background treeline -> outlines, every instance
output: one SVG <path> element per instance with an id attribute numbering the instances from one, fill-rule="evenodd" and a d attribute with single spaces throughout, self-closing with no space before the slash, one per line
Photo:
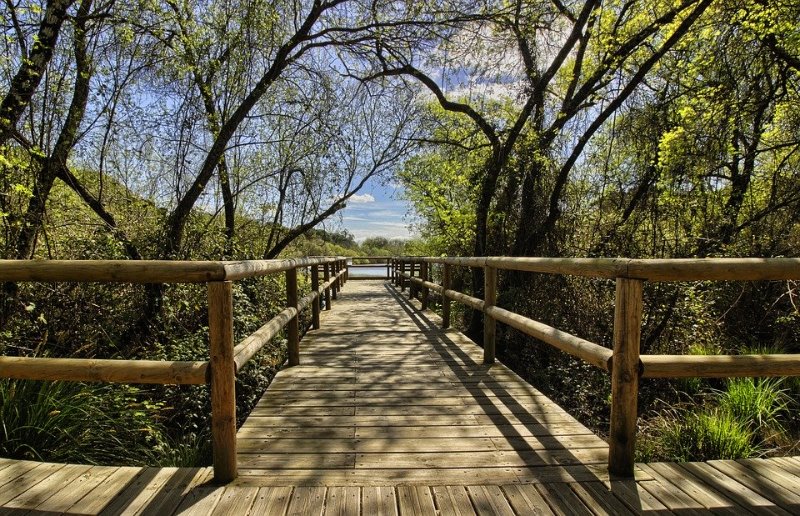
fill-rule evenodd
<path id="1" fill-rule="evenodd" d="M 630 257 L 797 256 L 800 212 L 800 98 L 800 9 L 795 2 L 748 0 L 429 1 L 97 0 L 11 0 L 0 6 L 3 34 L 0 67 L 0 247 L 3 258 L 235 259 L 317 254 L 418 254 Z M 208 413 L 205 389 L 108 387 L 2 381 L 0 385 L 4 455 L 114 463 L 114 453 L 143 463 L 192 463 L 203 459 Z M 207 355 L 205 300 L 200 287 L 2 285 L 0 353 L 44 356 L 201 358 Z M 641 410 L 648 440 L 639 448 L 650 457 L 693 457 L 745 455 L 796 444 L 797 422 L 786 415 L 798 398 L 797 382 L 645 382 Z M 687 353 L 797 351 L 799 330 L 795 283 L 648 285 L 643 352 Z M 501 304 L 595 341 L 609 344 L 612 289 L 608 282 L 528 275 L 501 276 Z M 600 430 L 608 418 L 606 377 L 507 331 L 501 358 Z M 422 243 L 365 242 L 360 246 L 329 228 L 349 199 L 372 181 L 400 181 L 414 208 Z M 236 284 L 237 336 L 256 328 L 284 304 L 282 279 L 275 277 Z M 242 416 L 284 358 L 280 340 L 237 379 Z M 478 270 L 457 277 L 460 286 L 480 294 L 482 279 Z M 465 313 L 465 328 L 479 336 L 480 318 Z"/>

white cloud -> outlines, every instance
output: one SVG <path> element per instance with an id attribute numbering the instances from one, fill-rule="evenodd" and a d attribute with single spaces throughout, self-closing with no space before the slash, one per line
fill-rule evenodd
<path id="1" fill-rule="evenodd" d="M 361 204 L 374 203 L 375 199 L 373 195 L 366 193 L 368 194 L 359 195 L 357 194 L 350 197 L 347 201 L 356 204 Z"/>

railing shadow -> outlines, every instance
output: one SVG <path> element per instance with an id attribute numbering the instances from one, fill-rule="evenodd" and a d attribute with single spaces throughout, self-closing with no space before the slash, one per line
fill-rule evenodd
<path id="1" fill-rule="evenodd" d="M 528 443 L 531 436 L 544 445 L 540 437 L 547 438 L 546 450 L 559 452 L 572 459 L 549 465 L 544 458 L 543 463 L 529 466 L 531 468 L 563 467 L 565 474 L 581 482 L 607 483 L 609 487 L 607 493 L 619 493 L 629 507 L 636 512 L 643 512 L 647 509 L 636 495 L 638 488 L 635 480 L 608 480 L 608 476 L 599 474 L 606 469 L 604 465 L 590 468 L 554 435 L 541 435 L 543 430 L 549 427 L 547 420 L 531 412 L 518 401 L 514 395 L 498 383 L 484 382 L 482 387 L 475 383 L 461 381 L 461 386 L 468 391 L 478 406 L 494 406 L 495 400 L 507 408 L 516 421 L 501 413 L 493 414 L 487 413 L 486 417 L 494 424 L 513 451 L 519 454 L 520 458 L 527 461 L 532 457 L 541 457 L 539 451 Z M 440 328 L 436 322 L 428 317 L 408 299 L 390 282 L 385 282 L 385 288 L 403 309 L 406 314 L 426 335 L 438 353 L 444 358 L 459 359 L 444 362 L 456 377 L 466 378 L 486 375 L 487 379 L 493 378 L 488 374 L 492 367 L 472 358 Z M 600 506 L 607 506 L 608 500 L 601 495 L 602 490 L 584 491 L 595 497 L 594 502 Z M 524 427 L 531 435 L 524 435 L 517 427 Z M 525 482 L 526 475 L 520 474 L 520 481 Z M 487 390 L 494 395 L 494 399 L 486 394 Z M 458 360 L 470 366 L 461 366 Z"/>

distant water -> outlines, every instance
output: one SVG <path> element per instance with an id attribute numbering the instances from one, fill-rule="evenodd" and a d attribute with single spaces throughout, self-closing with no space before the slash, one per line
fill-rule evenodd
<path id="1" fill-rule="evenodd" d="M 364 277 L 377 276 L 386 277 L 386 273 L 387 269 L 385 265 L 376 265 L 378 266 L 362 267 L 350 267 L 349 274 L 351 278 L 358 277 Z"/>

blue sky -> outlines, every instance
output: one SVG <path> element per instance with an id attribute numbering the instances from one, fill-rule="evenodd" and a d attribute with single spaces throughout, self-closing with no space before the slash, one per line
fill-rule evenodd
<path id="1" fill-rule="evenodd" d="M 360 242 L 366 238 L 379 236 L 391 239 L 396 238 L 408 239 L 414 236 L 409 227 L 411 219 L 408 203 L 400 198 L 401 187 L 393 182 L 386 184 L 379 180 L 370 180 L 359 193 L 351 197 L 342 213 L 342 226 Z"/>

